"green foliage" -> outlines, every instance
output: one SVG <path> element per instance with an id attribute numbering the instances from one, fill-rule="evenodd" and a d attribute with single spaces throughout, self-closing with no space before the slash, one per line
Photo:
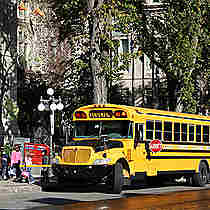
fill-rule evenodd
<path id="1" fill-rule="evenodd" d="M 169 95 L 169 105 L 171 110 L 175 110 L 180 104 L 183 108 L 179 111 L 195 112 L 197 103 L 198 103 L 196 96 L 194 79 L 199 75 L 203 75 L 207 70 L 206 65 L 204 65 L 205 55 L 202 59 L 202 53 L 205 48 L 207 48 L 207 42 L 203 40 L 209 40 L 209 33 L 207 33 L 205 24 L 207 16 L 208 2 L 196 0 L 191 1 L 185 0 L 179 0 L 175 1 L 171 0 L 164 0 L 161 13 L 155 13 L 152 15 L 148 14 L 147 8 L 142 7 L 137 10 L 142 15 L 142 19 L 137 19 L 138 25 L 136 30 L 137 36 L 137 42 L 152 61 L 152 62 L 164 72 L 168 81 L 168 90 L 176 84 L 174 90 L 168 93 Z"/>
<path id="2" fill-rule="evenodd" d="M 7 143 L 4 145 L 4 151 L 10 158 L 10 156 L 12 152 L 13 146 Z"/>
<path id="3" fill-rule="evenodd" d="M 180 105 L 183 107 L 181 111 L 195 112 L 199 100 L 196 86 L 194 81 L 198 76 L 205 77 L 209 82 L 209 63 L 208 59 L 209 47 L 209 4 L 207 0 L 195 0 L 191 1 L 187 0 L 164 0 L 161 8 L 152 14 L 141 0 L 103 0 L 100 6 L 99 1 L 91 0 L 73 0 L 69 1 L 61 0 L 49 0 L 51 6 L 55 14 L 54 22 L 60 31 L 60 40 L 68 39 L 71 46 L 72 58 L 67 65 L 71 65 L 68 72 L 66 72 L 67 78 L 72 78 L 74 89 L 78 90 L 78 85 L 81 78 L 80 73 L 86 71 L 91 75 L 93 74 L 90 60 L 91 56 L 99 63 L 96 74 L 97 77 L 106 79 L 107 83 L 120 79 L 123 72 L 127 70 L 133 56 L 137 54 L 135 50 L 131 53 L 118 54 L 117 49 L 120 43 L 113 39 L 113 32 L 118 32 L 128 36 L 133 35 L 134 47 L 139 46 L 155 65 L 163 71 L 168 81 L 167 84 L 170 110 L 174 110 Z M 89 76 L 90 82 L 91 83 L 92 76 Z"/>
<path id="4" fill-rule="evenodd" d="M 108 85 L 108 83 L 119 79 L 124 71 L 128 69 L 129 64 L 131 60 L 131 55 L 128 53 L 124 54 L 118 54 L 116 49 L 119 47 L 119 43 L 112 39 L 112 35 L 113 31 L 118 32 L 128 33 L 132 30 L 136 16 L 134 3 L 139 1 L 127 1 L 104 0 L 101 5 L 96 1 L 73 0 L 71 1 L 50 0 L 51 6 L 56 15 L 55 22 L 58 26 L 60 31 L 60 39 L 63 40 L 67 38 L 73 47 L 77 42 L 77 48 L 80 48 L 89 59 L 88 61 L 82 61 L 81 56 L 78 56 L 78 50 L 71 48 L 72 52 L 72 56 L 74 61 L 71 65 L 76 67 L 78 71 L 85 68 L 92 71 L 95 64 L 90 64 L 91 57 L 100 64 L 95 76 L 101 79 L 104 77 Z M 124 25 L 119 23 L 124 22 Z M 132 21 L 133 25 L 130 25 Z"/>
<path id="5" fill-rule="evenodd" d="M 5 117 L 10 120 L 16 120 L 17 118 L 17 114 L 18 116 L 19 109 L 17 105 L 12 99 L 7 96 L 5 96 L 5 101 L 3 105 L 4 109 L 5 109 L 6 115 Z"/>
<path id="6" fill-rule="evenodd" d="M 56 26 L 58 26 L 60 31 L 60 37 L 63 41 L 66 37 L 70 37 L 80 35 L 85 33 L 85 28 L 84 21 L 86 20 L 88 11 L 87 10 L 87 1 L 81 0 L 73 0 L 69 1 L 63 0 L 49 0 L 49 3 L 55 14 L 56 15 L 55 20 Z"/>

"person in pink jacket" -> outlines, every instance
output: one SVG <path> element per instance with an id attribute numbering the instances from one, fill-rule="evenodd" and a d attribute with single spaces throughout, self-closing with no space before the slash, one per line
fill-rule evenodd
<path id="1" fill-rule="evenodd" d="M 22 161 L 22 155 L 20 151 L 20 149 L 18 145 L 16 145 L 15 148 L 16 149 L 12 152 L 11 157 L 11 167 L 15 168 L 16 173 L 16 177 L 15 181 L 22 181 L 20 180 L 21 178 L 21 172 L 20 165 Z"/>

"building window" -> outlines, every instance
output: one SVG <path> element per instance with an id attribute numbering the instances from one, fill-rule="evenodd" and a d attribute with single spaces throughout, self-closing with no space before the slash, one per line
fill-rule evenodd
<path id="1" fill-rule="evenodd" d="M 128 39 L 124 39 L 120 40 L 122 41 L 122 48 L 123 54 L 130 52 L 129 51 L 129 43 Z M 129 66 L 127 66 L 127 70 L 129 73 Z"/>
<path id="2" fill-rule="evenodd" d="M 17 41 L 22 42 L 23 42 L 24 38 L 24 34 L 23 31 L 19 31 L 18 35 L 18 39 L 20 39 Z"/>
<path id="3" fill-rule="evenodd" d="M 128 39 L 122 39 L 122 47 L 123 53 L 128 53 L 129 51 L 129 44 Z"/>

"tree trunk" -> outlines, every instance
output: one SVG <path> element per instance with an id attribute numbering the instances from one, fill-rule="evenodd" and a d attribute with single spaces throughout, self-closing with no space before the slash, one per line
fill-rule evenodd
<path id="1" fill-rule="evenodd" d="M 170 76 L 167 76 L 167 80 L 168 86 L 167 84 L 168 94 L 168 107 L 170 111 L 173 111 L 182 112 L 182 108 L 181 99 L 180 101 L 178 95 L 177 97 L 177 93 L 179 90 L 179 84 L 177 80 L 177 79 L 174 78 Z"/>
<path id="2" fill-rule="evenodd" d="M 2 119 L 2 107 L 3 107 L 1 102 L 0 101 L 1 106 L 0 111 L 0 120 L 1 118 L 0 123 L 0 135 L 4 135 L 5 133 L 3 124 Z"/>
<path id="3" fill-rule="evenodd" d="M 94 93 L 94 97 L 93 102 L 97 104 L 103 103 L 101 104 L 107 103 L 107 84 L 106 80 L 105 75 L 102 74 L 102 67 L 101 67 L 99 59 L 102 52 L 101 51 L 99 45 L 100 47 L 100 36 L 99 38 L 100 30 L 100 18 L 98 18 L 98 16 L 94 14 L 96 9 L 98 8 L 103 4 L 103 0 L 88 0 L 88 3 L 89 11 L 91 11 L 91 16 L 89 24 L 90 28 L 91 49 L 90 62 L 91 70 L 92 68 L 93 84 L 94 88 L 93 89 Z"/>

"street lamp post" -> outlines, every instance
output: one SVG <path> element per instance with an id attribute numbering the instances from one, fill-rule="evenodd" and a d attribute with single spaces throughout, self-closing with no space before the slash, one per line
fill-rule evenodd
<path id="1" fill-rule="evenodd" d="M 40 98 L 40 104 L 38 106 L 38 110 L 41 111 L 50 110 L 50 123 L 51 127 L 50 144 L 50 163 L 52 163 L 53 153 L 52 154 L 53 148 L 53 137 L 54 133 L 55 115 L 55 111 L 57 110 L 61 111 L 64 107 L 63 103 L 62 105 L 61 97 L 60 96 L 57 100 L 54 96 L 54 90 L 51 88 L 50 87 L 47 91 L 48 96 L 49 94 L 49 99 L 43 99 L 42 95 Z"/>

